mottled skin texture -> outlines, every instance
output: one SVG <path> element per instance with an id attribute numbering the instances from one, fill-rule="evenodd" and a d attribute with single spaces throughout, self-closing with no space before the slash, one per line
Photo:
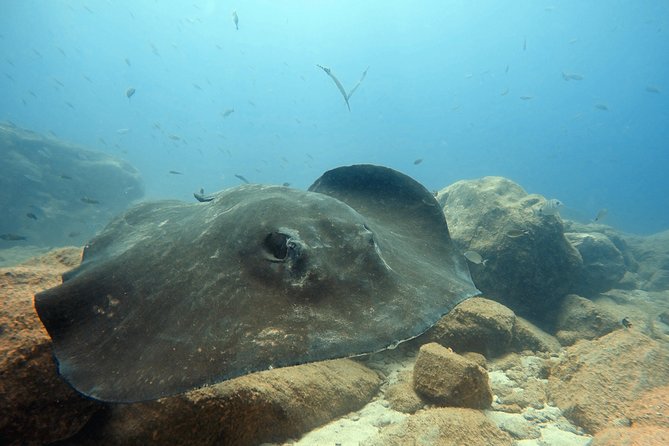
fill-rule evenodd
<path id="1" fill-rule="evenodd" d="M 53 340 L 60 373 L 80 392 L 105 401 L 136 401 L 152 399 L 272 367 L 350 356 L 376 351 L 421 334 L 460 301 L 477 293 L 462 256 L 453 249 L 445 219 L 433 196 L 413 179 L 387 168 L 363 165 L 340 168 L 325 173 L 307 192 L 276 186 L 245 185 L 219 192 L 210 203 L 166 201 L 140 204 L 115 220 L 86 247 L 81 266 L 64 275 L 63 285 L 36 295 L 35 308 Z"/>

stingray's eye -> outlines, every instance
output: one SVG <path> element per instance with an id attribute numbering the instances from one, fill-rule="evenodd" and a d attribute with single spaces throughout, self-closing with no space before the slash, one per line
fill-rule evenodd
<path id="1" fill-rule="evenodd" d="M 285 234 L 280 233 L 276 232 L 271 232 L 273 233 L 268 234 L 264 241 L 264 247 L 267 251 L 271 258 L 276 261 L 285 261 L 287 257 L 288 253 L 288 243 L 289 237 Z"/>
<path id="2" fill-rule="evenodd" d="M 264 239 L 264 247 L 268 255 L 268 259 L 275 262 L 284 262 L 287 260 L 294 260 L 301 256 L 301 246 L 299 242 L 290 236 L 279 232 L 272 232 Z"/>

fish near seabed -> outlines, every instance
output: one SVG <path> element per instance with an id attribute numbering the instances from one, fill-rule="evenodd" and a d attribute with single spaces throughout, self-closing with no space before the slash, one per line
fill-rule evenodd
<path id="1" fill-rule="evenodd" d="M 560 200 L 556 199 L 549 199 L 544 204 L 533 210 L 535 215 L 542 216 L 547 216 L 558 215 L 559 211 L 563 204 Z"/>
<path id="2" fill-rule="evenodd" d="M 239 29 L 238 26 L 239 21 L 238 16 L 235 10 L 234 12 L 233 10 L 232 15 L 232 19 L 237 31 Z"/>
<path id="3" fill-rule="evenodd" d="M 126 91 L 126 97 L 129 99 L 135 94 L 136 90 L 135 88 L 131 87 L 129 87 Z"/>

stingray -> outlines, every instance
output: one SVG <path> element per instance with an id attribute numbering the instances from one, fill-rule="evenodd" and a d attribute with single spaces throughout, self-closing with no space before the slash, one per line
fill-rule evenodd
<path id="1" fill-rule="evenodd" d="M 479 293 L 473 284 L 464 257 L 455 250 L 442 210 L 431 193 L 410 177 L 388 168 L 370 165 L 355 165 L 329 170 L 306 191 L 279 186 L 246 184 L 213 194 L 212 201 L 192 203 L 171 200 L 141 203 L 120 215 L 85 246 L 81 264 L 63 275 L 63 284 L 35 295 L 35 308 L 52 339 L 59 372 L 78 392 L 100 401 L 133 402 L 161 398 L 261 370 L 381 351 L 423 333 L 462 300 Z"/>

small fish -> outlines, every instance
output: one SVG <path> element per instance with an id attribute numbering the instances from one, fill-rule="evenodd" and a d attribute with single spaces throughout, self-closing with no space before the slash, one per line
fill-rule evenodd
<path id="1" fill-rule="evenodd" d="M 595 222 L 597 222 L 601 221 L 607 216 L 608 212 L 609 211 L 605 208 L 603 208 L 598 211 L 594 219 Z"/>
<path id="2" fill-rule="evenodd" d="M 530 100 L 531 100 L 535 97 L 531 96 L 520 96 L 520 99 L 525 101 Z"/>
<path id="3" fill-rule="evenodd" d="M 356 84 L 347 94 L 347 98 L 349 101 L 351 97 L 361 84 L 365 78 L 367 73 L 369 69 L 369 67 L 367 67 L 363 72 L 360 79 L 359 80 Z"/>
<path id="4" fill-rule="evenodd" d="M 135 88 L 131 87 L 129 87 L 126 91 L 125 93 L 128 99 L 129 99 L 135 94 L 136 90 Z"/>
<path id="5" fill-rule="evenodd" d="M 3 234 L 0 234 L 0 239 L 7 241 L 16 241 L 27 240 L 27 237 L 25 236 L 20 235 L 12 233 L 7 233 Z"/>
<path id="6" fill-rule="evenodd" d="M 116 133 L 120 135 L 126 134 L 131 130 L 128 128 L 120 128 L 116 130 Z"/>
<path id="7" fill-rule="evenodd" d="M 322 69 L 333 81 L 337 87 L 344 99 L 346 103 L 347 107 L 350 112 L 350 107 L 349 103 L 348 96 L 343 86 L 339 80 L 335 77 L 330 68 L 322 66 L 318 64 L 316 66 Z"/>
<path id="8" fill-rule="evenodd" d="M 521 229 L 512 229 L 506 232 L 506 236 L 510 238 L 518 238 L 529 234 L 529 231 Z"/>
<path id="9" fill-rule="evenodd" d="M 285 182 L 281 184 L 283 185 L 281 186 L 286 187 L 288 187 L 292 184 L 288 182 Z"/>
<path id="10" fill-rule="evenodd" d="M 200 202 L 208 202 L 213 200 L 215 196 L 211 195 L 205 195 L 204 193 L 204 189 L 202 188 L 201 187 L 199 193 L 193 193 L 194 197 Z"/>
<path id="11" fill-rule="evenodd" d="M 72 238 L 75 237 L 76 237 L 80 235 L 80 232 L 75 231 L 71 231 L 73 232 L 68 233 L 68 237 Z"/>
<path id="12" fill-rule="evenodd" d="M 177 135 L 173 134 L 169 134 L 168 137 L 173 140 L 176 141 L 180 141 L 181 139 L 181 137 Z"/>
<path id="13" fill-rule="evenodd" d="M 250 184 L 250 182 L 243 176 L 239 174 L 234 174 L 235 177 L 247 184 Z"/>
<path id="14" fill-rule="evenodd" d="M 233 10 L 232 15 L 232 19 L 237 31 L 239 29 L 238 25 L 239 21 L 238 16 L 235 10 L 234 12 Z"/>
<path id="15" fill-rule="evenodd" d="M 422 163 L 423 161 L 423 159 L 421 158 L 414 160 L 413 164 L 416 165 L 418 165 Z"/>
<path id="16" fill-rule="evenodd" d="M 463 254 L 465 258 L 469 261 L 474 264 L 481 265 L 485 266 L 487 262 L 487 259 L 484 260 L 481 255 L 477 252 L 472 250 L 469 250 L 463 253 Z"/>
<path id="17" fill-rule="evenodd" d="M 507 88 L 501 92 L 500 95 L 503 96 L 507 95 L 509 93 L 509 89 Z"/>
<path id="18" fill-rule="evenodd" d="M 654 93 L 658 94 L 661 92 L 659 88 L 655 86 L 651 85 L 649 85 L 645 87 L 645 91 L 650 93 Z"/>
<path id="19" fill-rule="evenodd" d="M 126 57 L 124 60 L 126 64 L 126 65 L 130 67 L 131 66 L 131 62 L 130 62 L 129 58 Z"/>
<path id="20" fill-rule="evenodd" d="M 87 197 L 82 197 L 80 200 L 85 203 L 90 204 L 98 204 L 101 203 L 97 200 Z"/>
<path id="21" fill-rule="evenodd" d="M 632 328 L 632 323 L 628 317 L 624 317 L 621 321 L 621 323 L 624 327 L 628 329 Z"/>
<path id="22" fill-rule="evenodd" d="M 68 175 L 64 174 L 61 174 L 60 177 L 62 179 L 68 180 L 72 180 L 72 177 Z"/>
<path id="23" fill-rule="evenodd" d="M 37 220 L 38 218 L 34 213 L 30 212 L 28 212 L 27 214 L 26 212 L 26 217 L 31 218 L 29 219 Z"/>
<path id="24" fill-rule="evenodd" d="M 183 173 L 179 171 L 171 170 L 167 173 L 175 175 L 183 175 Z"/>
<path id="25" fill-rule="evenodd" d="M 609 109 L 607 105 L 602 103 L 597 103 L 596 105 L 595 103 L 595 108 L 599 110 L 606 111 L 610 110 Z"/>
<path id="26" fill-rule="evenodd" d="M 226 110 L 220 113 L 223 118 L 226 118 L 232 114 L 235 110 L 232 108 Z"/>
<path id="27" fill-rule="evenodd" d="M 562 78 L 566 81 L 574 80 L 577 81 L 583 80 L 584 78 L 583 76 L 578 74 L 572 73 L 565 73 L 563 70 L 562 74 Z"/>
<path id="28" fill-rule="evenodd" d="M 535 209 L 535 215 L 545 216 L 558 215 L 559 211 L 563 204 L 559 199 L 555 199 L 548 200 L 542 205 Z"/>

